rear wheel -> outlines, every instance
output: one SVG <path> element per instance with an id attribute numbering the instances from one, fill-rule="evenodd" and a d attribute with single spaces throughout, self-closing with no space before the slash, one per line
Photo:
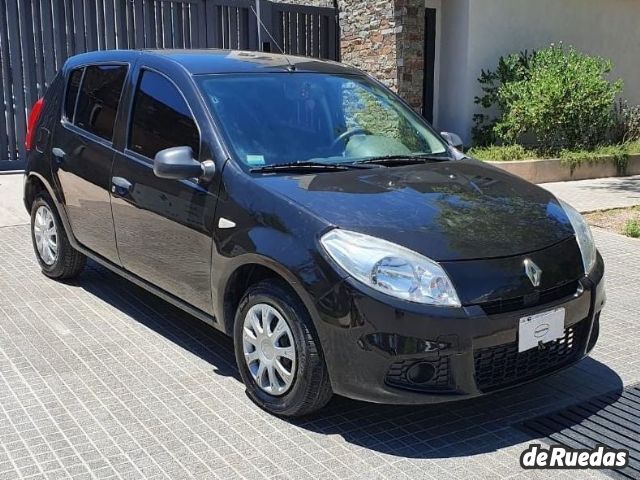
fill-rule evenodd
<path id="1" fill-rule="evenodd" d="M 72 247 L 67 237 L 58 214 L 49 195 L 45 193 L 40 193 L 32 204 L 31 215 L 31 233 L 34 250 L 39 263 L 44 274 L 54 279 L 68 279 L 73 278 L 80 274 L 86 265 L 86 257 Z"/>
<path id="2" fill-rule="evenodd" d="M 237 364 L 250 398 L 263 409 L 280 416 L 298 416 L 310 413 L 321 408 L 328 402 L 332 395 L 328 374 L 318 343 L 313 334 L 313 327 L 307 310 L 292 290 L 284 283 L 271 278 L 249 288 L 241 301 L 235 317 L 234 338 Z"/>

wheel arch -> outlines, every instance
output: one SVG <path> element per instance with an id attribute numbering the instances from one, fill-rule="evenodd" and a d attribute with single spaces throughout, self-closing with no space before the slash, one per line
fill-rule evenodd
<path id="1" fill-rule="evenodd" d="M 249 287 L 265 279 L 272 278 L 282 281 L 293 291 L 306 307 L 314 324 L 317 317 L 316 307 L 312 298 L 305 289 L 296 275 L 274 260 L 258 255 L 248 255 L 233 265 L 225 279 L 220 282 L 222 295 L 219 296 L 217 309 L 221 316 L 221 322 L 225 332 L 229 335 L 233 334 L 236 311 L 242 297 Z"/>
<path id="2" fill-rule="evenodd" d="M 31 208 L 39 192 L 46 191 L 51 197 L 52 195 L 51 189 L 47 185 L 44 179 L 35 173 L 30 173 L 25 177 L 24 184 L 24 191 L 23 200 L 25 208 L 31 214 Z"/>
<path id="3" fill-rule="evenodd" d="M 43 191 L 47 193 L 53 201 L 53 205 L 62 221 L 63 227 L 70 242 L 75 249 L 78 246 L 67 217 L 66 212 L 58 196 L 49 182 L 44 176 L 34 171 L 30 171 L 26 176 L 24 182 L 23 202 L 29 214 L 31 214 L 31 207 L 38 194 Z"/>

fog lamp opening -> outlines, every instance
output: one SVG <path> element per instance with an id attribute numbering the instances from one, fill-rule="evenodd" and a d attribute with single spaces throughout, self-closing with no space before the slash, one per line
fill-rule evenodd
<path id="1" fill-rule="evenodd" d="M 407 372 L 407 379 L 411 382 L 415 384 L 423 384 L 428 382 L 432 380 L 435 376 L 436 370 L 432 363 L 426 361 L 418 362 L 411 366 Z"/>

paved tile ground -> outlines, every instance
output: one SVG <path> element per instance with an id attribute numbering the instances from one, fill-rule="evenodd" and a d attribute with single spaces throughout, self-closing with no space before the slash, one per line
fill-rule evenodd
<path id="1" fill-rule="evenodd" d="M 207 326 L 94 264 L 74 283 L 58 283 L 41 276 L 33 255 L 27 226 L 0 227 L 0 479 L 29 478 L 273 478 L 543 478 L 544 472 L 522 472 L 517 460 L 531 438 L 517 428 L 520 421 L 640 380 L 640 323 L 637 318 L 640 294 L 640 242 L 604 232 L 595 232 L 608 266 L 609 304 L 603 314 L 601 340 L 592 357 L 558 375 L 514 390 L 466 402 L 423 407 L 378 406 L 337 398 L 317 417 L 289 422 L 265 414 L 248 400 L 237 374 L 230 340 Z M 597 472 L 581 472 L 581 477 L 599 477 Z M 570 472 L 556 472 L 559 478 L 573 478 Z"/>
<path id="2" fill-rule="evenodd" d="M 582 212 L 586 212 L 604 209 L 640 205 L 640 176 L 631 176 L 566 182 L 548 183 L 539 185 L 549 190 L 558 197 L 566 201 Z"/>

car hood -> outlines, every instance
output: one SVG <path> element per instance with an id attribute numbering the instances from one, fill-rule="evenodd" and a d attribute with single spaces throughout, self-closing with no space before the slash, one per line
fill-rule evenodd
<path id="1" fill-rule="evenodd" d="M 299 175 L 265 175 L 257 179 L 259 183 L 276 194 L 283 196 L 323 219 L 333 226 L 372 235 L 404 246 L 438 261 L 451 261 L 515 256 L 546 248 L 574 235 L 572 227 L 564 211 L 554 196 L 547 191 L 499 169 L 471 159 L 465 159 L 397 167 L 364 169 Z"/>

